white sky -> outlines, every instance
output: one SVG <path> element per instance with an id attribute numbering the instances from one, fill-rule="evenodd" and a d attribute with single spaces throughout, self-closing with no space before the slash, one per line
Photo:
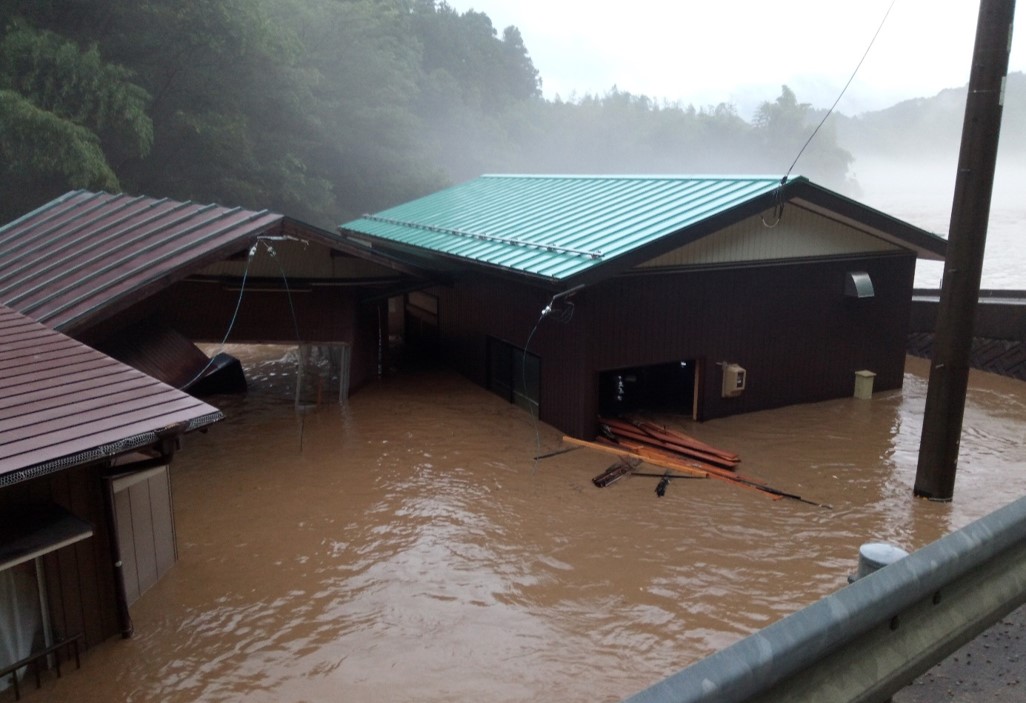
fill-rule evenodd
<path id="1" fill-rule="evenodd" d="M 472 9 L 486 13 L 498 31 L 512 24 L 518 27 L 542 80 L 545 97 L 606 93 L 613 86 L 632 93 L 700 107 L 731 102 L 748 119 L 761 102 L 777 98 L 784 83 L 793 89 L 801 102 L 829 108 L 865 52 L 892 0 L 617 0 L 447 0 L 460 13 Z M 979 3 L 973 0 L 897 0 L 865 62 L 837 109 L 850 115 L 890 106 L 904 99 L 931 96 L 945 88 L 958 87 L 968 82 Z M 1012 46 L 1010 70 L 1026 70 L 1026 27 L 1022 27 Z M 1016 18 L 1026 17 L 1019 2 Z"/>

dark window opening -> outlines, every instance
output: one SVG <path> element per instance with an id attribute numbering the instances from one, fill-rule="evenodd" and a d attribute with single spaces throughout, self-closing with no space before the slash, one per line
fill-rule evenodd
<path id="1" fill-rule="evenodd" d="M 540 357 L 494 338 L 488 338 L 487 358 L 488 373 L 487 388 L 493 392 L 524 409 L 537 418 L 539 410 L 540 384 Z"/>
<path id="2" fill-rule="evenodd" d="M 600 375 L 600 413 L 604 416 L 616 417 L 625 414 L 644 410 L 675 413 L 694 417 L 696 413 L 695 402 L 697 364 L 694 359 L 661 364 L 604 371 Z"/>

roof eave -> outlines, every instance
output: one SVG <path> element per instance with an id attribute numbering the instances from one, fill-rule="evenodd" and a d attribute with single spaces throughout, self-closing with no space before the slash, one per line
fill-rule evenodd
<path id="1" fill-rule="evenodd" d="M 4 487 L 32 479 L 48 475 L 74 467 L 106 460 L 146 447 L 158 445 L 164 438 L 162 430 L 151 430 L 73 454 L 19 469 L 0 475 L 0 487 Z M 188 420 L 181 432 L 183 434 L 203 428 L 224 419 L 223 412 L 218 411 Z"/>
<path id="2" fill-rule="evenodd" d="M 450 281 L 458 264 L 467 264 L 467 259 L 448 257 L 437 252 L 419 251 L 413 247 L 400 245 L 385 239 L 362 232 L 339 227 L 340 236 L 336 248 L 344 252 L 418 279 Z"/>

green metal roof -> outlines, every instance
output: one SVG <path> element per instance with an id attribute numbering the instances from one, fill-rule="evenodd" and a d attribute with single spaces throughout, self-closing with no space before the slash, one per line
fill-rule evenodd
<path id="1" fill-rule="evenodd" d="M 782 188 L 779 176 L 597 176 L 488 175 L 341 225 L 342 232 L 354 241 L 378 249 L 384 247 L 430 258 L 447 257 L 502 269 L 554 282 L 567 281 L 617 260 L 624 261 L 669 241 L 669 236 L 736 216 L 750 216 L 785 198 L 796 185 L 820 189 L 801 177 L 791 178 Z M 353 234 L 369 236 L 365 242 Z"/>

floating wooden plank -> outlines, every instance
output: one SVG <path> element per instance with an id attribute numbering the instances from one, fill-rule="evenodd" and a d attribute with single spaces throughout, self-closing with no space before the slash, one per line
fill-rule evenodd
<path id="1" fill-rule="evenodd" d="M 618 461 L 609 467 L 601 474 L 591 479 L 594 485 L 601 488 L 608 486 L 622 478 L 626 475 L 631 473 L 632 469 L 631 465 L 622 456 Z"/>
<path id="2" fill-rule="evenodd" d="M 646 458 L 638 455 L 625 448 L 621 448 L 564 436 L 563 441 L 568 444 L 589 448 L 606 453 L 629 458 L 638 458 L 647 463 L 663 468 L 667 468 L 698 477 L 704 478 L 708 476 L 708 472 L 691 466 L 684 465 L 678 461 L 671 465 L 666 465 L 657 457 Z"/>
<path id="3" fill-rule="evenodd" d="M 569 444 L 587 447 L 623 457 L 632 457 L 653 465 L 677 471 L 723 480 L 744 488 L 757 491 L 773 500 L 787 498 L 819 507 L 831 508 L 831 506 L 808 500 L 798 495 L 782 491 L 755 479 L 743 476 L 732 470 L 701 463 L 681 456 L 670 451 L 622 438 L 617 445 L 610 444 L 611 440 L 591 442 L 564 436 L 563 441 Z"/>
<path id="4" fill-rule="evenodd" d="M 566 447 L 539 455 L 533 458 L 535 461 L 543 459 L 549 458 L 570 452 L 580 448 L 576 446 L 572 446 L 570 447 Z"/>
<path id="5" fill-rule="evenodd" d="M 623 420 L 607 418 L 598 418 L 604 432 L 609 433 L 613 438 L 624 437 L 698 459 L 708 463 L 732 469 L 741 460 L 737 455 L 711 446 L 682 433 L 673 432 L 650 423 L 636 423 Z"/>
<path id="6" fill-rule="evenodd" d="M 627 450 L 633 455 L 641 458 L 649 463 L 665 468 L 672 468 L 684 472 L 698 471 L 707 474 L 717 472 L 729 473 L 729 470 L 706 463 L 699 460 L 683 456 L 677 453 L 630 440 L 622 437 L 614 445 L 613 440 L 599 438 L 596 443 L 603 444 L 609 442 L 608 446 L 619 447 Z"/>
<path id="7" fill-rule="evenodd" d="M 736 463 L 740 462 L 740 457 L 735 453 L 720 449 L 699 440 L 688 434 L 663 427 L 647 421 L 637 421 L 634 425 L 652 436 L 659 437 L 669 441 L 691 447 L 697 450 L 723 457 L 726 460 Z"/>
<path id="8" fill-rule="evenodd" d="M 704 477 L 687 474 L 676 474 L 668 470 L 661 473 L 638 471 L 637 467 L 643 462 L 639 459 L 620 457 L 617 462 L 608 467 L 603 473 L 593 478 L 593 483 L 600 488 L 606 487 L 616 482 L 625 476 L 661 478 L 662 493 L 657 490 L 660 496 L 665 492 L 665 487 L 671 479 L 696 479 Z"/>

